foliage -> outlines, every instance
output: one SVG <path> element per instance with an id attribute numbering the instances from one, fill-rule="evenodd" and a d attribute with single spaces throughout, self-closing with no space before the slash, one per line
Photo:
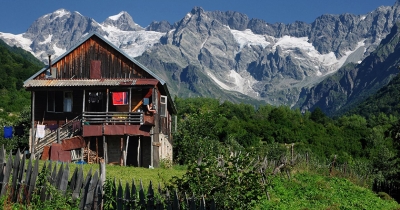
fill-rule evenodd
<path id="1" fill-rule="evenodd" d="M 371 191 L 365 188 L 357 186 L 345 179 L 335 177 L 323 176 L 310 172 L 295 173 L 290 180 L 282 177 L 276 177 L 271 180 L 270 191 L 271 197 L 270 201 L 266 200 L 262 201 L 255 209 L 399 209 L 400 207 L 396 202 L 391 199 L 387 200 L 383 200 Z"/>
<path id="2" fill-rule="evenodd" d="M 115 178 L 113 180 L 107 177 L 105 183 L 103 187 L 105 193 L 104 196 L 104 209 L 107 210 L 112 209 L 116 209 L 116 205 L 117 205 L 115 197 L 116 197 Z"/>
<path id="3" fill-rule="evenodd" d="M 43 65 L 37 65 L 41 62 L 38 62 L 36 58 L 36 62 L 28 61 L 26 58 L 32 59 L 33 56 L 22 50 L 14 47 L 10 47 L 3 42 L 0 42 L 0 75 L 2 75 L 0 78 L 0 108 L 3 112 L 0 112 L 0 117 L 4 118 L 11 112 L 18 112 L 22 110 L 24 106 L 28 106 L 30 103 L 30 93 L 24 90 L 22 86 L 24 81 L 39 70 Z"/>
<path id="4" fill-rule="evenodd" d="M 330 162 L 335 155 L 338 164 L 347 164 L 358 168 L 372 180 L 376 180 L 374 190 L 383 191 L 392 194 L 399 191 L 392 186 L 400 181 L 399 157 L 400 153 L 399 140 L 400 133 L 399 118 L 391 113 L 378 112 L 367 117 L 355 114 L 344 115 L 334 119 L 327 117 L 319 108 L 311 112 L 302 113 L 298 110 L 292 110 L 286 106 L 275 107 L 268 105 L 263 105 L 256 107 L 244 104 L 234 104 L 230 102 L 221 102 L 215 99 L 203 98 L 180 99 L 176 97 L 176 103 L 178 111 L 178 128 L 174 135 L 174 160 L 181 164 L 187 164 L 195 161 L 200 157 L 206 158 L 214 157 L 225 152 L 230 149 L 256 152 L 260 155 L 271 155 L 275 158 L 279 157 L 284 151 L 284 145 L 294 144 L 295 150 L 301 153 L 311 153 L 321 161 Z"/>
<path id="5" fill-rule="evenodd" d="M 178 189 L 178 192 L 184 192 L 198 196 L 203 196 L 214 199 L 218 208 L 223 209 L 251 209 L 253 205 L 261 200 L 266 199 L 267 186 L 266 182 L 267 178 L 262 168 L 262 163 L 250 154 L 238 153 L 240 154 L 232 154 L 228 156 L 220 156 L 216 159 L 209 156 L 195 163 L 188 164 L 188 172 L 181 177 L 174 177 L 170 186 L 170 190 Z M 184 198 L 184 195 L 179 196 Z"/>

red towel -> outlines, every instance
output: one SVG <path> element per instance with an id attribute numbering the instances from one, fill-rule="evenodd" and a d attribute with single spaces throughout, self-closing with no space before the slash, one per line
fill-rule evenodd
<path id="1" fill-rule="evenodd" d="M 113 105 L 127 105 L 128 103 L 127 94 L 128 96 L 127 92 L 114 92 L 112 93 L 113 101 Z"/>

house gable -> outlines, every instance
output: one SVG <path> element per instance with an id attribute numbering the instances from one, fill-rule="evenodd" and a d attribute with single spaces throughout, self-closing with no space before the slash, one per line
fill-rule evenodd
<path id="1" fill-rule="evenodd" d="M 115 48 L 115 47 L 98 36 L 94 34 L 88 38 L 71 50 L 51 63 L 51 72 L 48 68 L 38 74 L 34 79 L 111 79 L 134 78 L 144 78 L 151 79 L 155 77 L 139 66 L 128 57 Z"/>

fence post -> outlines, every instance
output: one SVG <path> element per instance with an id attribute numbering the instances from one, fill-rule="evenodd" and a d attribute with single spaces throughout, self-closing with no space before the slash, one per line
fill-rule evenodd
<path id="1" fill-rule="evenodd" d="M 123 191 L 122 187 L 121 180 L 119 180 L 119 184 L 118 187 L 116 200 L 117 202 L 117 210 L 123 210 Z"/>
<path id="2" fill-rule="evenodd" d="M 333 175 L 333 171 L 335 166 L 337 155 L 335 155 L 333 160 L 331 164 L 330 171 L 330 175 L 332 176 Z"/>
<path id="3" fill-rule="evenodd" d="M 132 209 L 131 208 L 131 201 L 130 188 L 128 182 L 126 182 L 126 184 L 124 196 L 124 202 L 125 200 L 124 205 L 126 210 Z"/>
<path id="4" fill-rule="evenodd" d="M 147 199 L 147 209 L 154 209 L 154 191 L 152 185 L 152 183 L 151 180 L 148 188 Z"/>
<path id="5" fill-rule="evenodd" d="M 106 172 L 105 161 L 104 159 L 100 159 L 99 163 L 100 171 L 100 178 L 99 182 L 101 193 L 100 191 L 102 197 L 103 195 L 104 197 L 104 186 L 106 178 Z M 100 203 L 101 209 L 103 209 L 103 204 L 104 206 L 103 200 L 103 198 Z M 96 139 L 97 141 L 97 138 Z"/>
<path id="6" fill-rule="evenodd" d="M 145 208 L 146 204 L 144 190 L 142 180 L 140 180 L 140 184 L 139 195 L 139 204 L 140 208 Z"/>

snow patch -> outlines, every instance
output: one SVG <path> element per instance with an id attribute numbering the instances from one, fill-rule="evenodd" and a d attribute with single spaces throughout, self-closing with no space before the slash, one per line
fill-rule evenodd
<path id="1" fill-rule="evenodd" d="M 18 47 L 20 47 L 25 50 L 33 54 L 34 54 L 30 46 L 32 44 L 32 40 L 28 39 L 23 37 L 23 34 L 19 34 L 15 35 L 10 33 L 0 33 L 0 38 L 4 40 L 7 44 L 11 46 L 15 45 Z"/>
<path id="2" fill-rule="evenodd" d="M 70 14 L 69 12 L 64 9 L 58 9 L 60 10 L 56 10 L 56 11 L 52 13 L 55 15 L 52 20 L 56 19 L 57 17 L 61 18 L 62 17 Z"/>
<path id="3" fill-rule="evenodd" d="M 61 55 L 65 52 L 66 52 L 66 49 L 64 48 L 60 48 L 56 46 L 58 45 L 54 44 L 53 43 L 52 47 L 55 52 L 55 56 L 57 57 Z"/>
<path id="4" fill-rule="evenodd" d="M 218 85 L 223 89 L 230 91 L 240 92 L 240 93 L 248 95 L 258 96 L 258 93 L 251 87 L 257 82 L 251 76 L 243 77 L 235 71 L 234 70 L 230 70 L 226 82 L 224 82 L 220 80 L 213 74 L 208 70 L 206 70 L 206 74 Z"/>
<path id="5" fill-rule="evenodd" d="M 152 31 L 123 31 L 113 26 L 108 26 L 100 25 L 104 31 L 108 33 L 107 39 L 116 46 L 132 57 L 136 57 L 141 55 L 148 49 L 155 45 L 153 44 L 159 43 L 160 38 L 165 34 L 160 32 Z"/>
<path id="6" fill-rule="evenodd" d="M 39 43 L 40 44 L 46 44 L 51 42 L 52 38 L 53 35 L 50 34 L 44 41 Z"/>
<path id="7" fill-rule="evenodd" d="M 107 17 L 110 19 L 115 21 L 119 19 L 125 12 L 123 11 L 118 14 L 113 16 Z"/>
<path id="8" fill-rule="evenodd" d="M 249 46 L 253 45 L 262 46 L 263 48 L 271 44 L 270 43 L 265 39 L 269 36 L 263 35 L 255 34 L 249 29 L 247 29 L 243 31 L 235 30 L 231 29 L 231 32 L 233 35 L 238 44 L 239 44 L 240 50 L 245 46 Z"/>

